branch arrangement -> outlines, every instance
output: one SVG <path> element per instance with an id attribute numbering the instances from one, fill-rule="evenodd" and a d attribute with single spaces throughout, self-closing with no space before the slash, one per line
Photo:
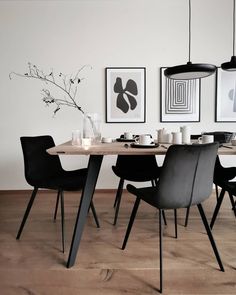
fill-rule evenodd
<path id="1" fill-rule="evenodd" d="M 64 97 L 62 99 L 54 98 L 49 89 L 42 89 L 43 96 L 43 102 L 48 106 L 55 103 L 56 107 L 54 111 L 54 115 L 60 110 L 62 106 L 74 107 L 84 114 L 83 109 L 78 105 L 76 101 L 77 91 L 78 86 L 84 78 L 80 78 L 79 75 L 84 68 L 87 67 L 92 68 L 88 65 L 85 65 L 78 70 L 76 74 L 69 77 L 60 72 L 59 74 L 54 74 L 54 71 L 52 70 L 47 74 L 41 70 L 35 65 L 28 63 L 28 72 L 23 74 L 12 72 L 8 75 L 11 80 L 13 75 L 14 75 L 26 78 L 30 78 L 37 79 L 46 83 L 47 84 L 51 84 L 60 89 L 64 93 Z"/>

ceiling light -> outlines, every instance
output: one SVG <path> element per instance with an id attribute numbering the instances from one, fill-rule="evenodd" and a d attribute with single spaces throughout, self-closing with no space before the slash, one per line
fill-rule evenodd
<path id="1" fill-rule="evenodd" d="M 206 77 L 212 74 L 216 71 L 216 66 L 211 64 L 199 63 L 192 63 L 191 60 L 191 8 L 191 0 L 189 0 L 189 41 L 189 58 L 187 64 L 174 66 L 169 68 L 165 69 L 164 74 L 167 77 L 171 79 L 186 80 L 188 80 L 202 78 Z"/>
<path id="2" fill-rule="evenodd" d="M 228 62 L 222 63 L 221 66 L 222 69 L 228 71 L 236 71 L 236 64 L 235 47 L 235 0 L 233 0 L 233 56 L 232 56 L 230 61 Z"/>

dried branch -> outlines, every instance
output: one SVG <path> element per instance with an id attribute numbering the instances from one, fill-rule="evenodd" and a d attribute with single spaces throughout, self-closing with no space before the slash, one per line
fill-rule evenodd
<path id="1" fill-rule="evenodd" d="M 55 104 L 56 108 L 54 111 L 54 115 L 60 110 L 62 106 L 74 107 L 84 114 L 83 109 L 76 103 L 77 88 L 81 81 L 86 78 L 79 78 L 79 75 L 84 68 L 88 66 L 91 70 L 93 68 L 89 65 L 85 65 L 78 70 L 75 76 L 71 75 L 69 79 L 65 74 L 60 72 L 57 79 L 52 69 L 47 75 L 35 65 L 28 63 L 28 71 L 24 74 L 13 72 L 9 73 L 9 78 L 12 79 L 12 76 L 15 75 L 20 77 L 36 79 L 59 88 L 66 95 L 64 99 L 59 99 L 53 97 L 48 89 L 43 89 L 42 91 L 44 96 L 42 101 L 48 106 L 51 104 Z M 66 97 L 69 99 L 67 101 Z"/>

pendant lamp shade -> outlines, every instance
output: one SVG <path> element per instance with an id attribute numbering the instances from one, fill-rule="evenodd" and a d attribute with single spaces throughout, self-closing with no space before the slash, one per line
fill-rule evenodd
<path id="1" fill-rule="evenodd" d="M 228 71 L 236 71 L 236 64 L 235 47 L 235 0 L 233 0 L 233 54 L 230 61 L 228 62 L 222 63 L 221 66 L 222 69 Z"/>
<path id="2" fill-rule="evenodd" d="M 216 66 L 211 64 L 199 63 L 193 63 L 190 61 L 191 49 L 191 0 L 189 0 L 189 59 L 187 63 L 182 65 L 173 66 L 166 69 L 165 68 L 164 75 L 167 77 L 171 79 L 183 80 L 187 80 L 203 78 L 213 74 L 216 70 Z"/>
<path id="3" fill-rule="evenodd" d="M 194 64 L 190 62 L 187 62 L 189 63 L 183 65 L 179 65 L 167 68 L 164 72 L 164 75 L 171 79 L 186 80 L 197 79 L 206 77 L 212 74 L 216 71 L 216 67 L 215 66 L 210 64 L 198 63 Z"/>

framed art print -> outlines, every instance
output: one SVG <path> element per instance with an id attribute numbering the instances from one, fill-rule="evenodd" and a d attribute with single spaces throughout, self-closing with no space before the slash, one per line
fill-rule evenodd
<path id="1" fill-rule="evenodd" d="M 108 67 L 105 69 L 106 91 L 106 122 L 111 123 L 140 123 L 145 122 L 146 116 L 146 69 L 143 67 Z"/>
<path id="2" fill-rule="evenodd" d="M 236 122 L 236 72 L 232 71 L 225 71 L 220 68 L 217 68 L 216 81 L 216 96 L 215 121 L 218 122 Z"/>
<path id="3" fill-rule="evenodd" d="M 160 122 L 200 122 L 200 79 L 184 80 L 176 80 L 167 78 L 164 74 L 165 67 L 162 67 L 160 72 L 161 80 L 161 93 L 160 116 Z"/>

